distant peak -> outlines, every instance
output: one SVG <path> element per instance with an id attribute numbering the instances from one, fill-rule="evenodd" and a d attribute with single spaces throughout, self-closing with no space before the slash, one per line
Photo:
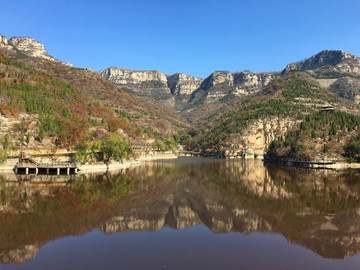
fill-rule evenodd
<path id="1" fill-rule="evenodd" d="M 9 41 L 9 43 L 15 47 L 15 48 L 23 53 L 28 56 L 33 57 L 40 58 L 52 61 L 56 60 L 44 49 L 44 45 L 36 40 L 30 37 L 12 37 Z"/>
<path id="2" fill-rule="evenodd" d="M 285 74 L 292 70 L 299 70 L 303 71 L 317 69 L 327 65 L 331 65 L 334 66 L 338 64 L 346 59 L 356 59 L 358 58 L 354 55 L 349 53 L 347 53 L 341 50 L 324 50 L 309 58 L 296 63 L 292 63 L 287 65 L 287 67 L 283 70 L 282 74 Z"/>

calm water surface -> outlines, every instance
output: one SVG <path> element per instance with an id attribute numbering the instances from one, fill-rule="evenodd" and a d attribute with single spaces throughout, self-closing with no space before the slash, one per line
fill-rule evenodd
<path id="1" fill-rule="evenodd" d="M 360 264 L 360 174 L 356 171 L 347 172 L 319 171 L 267 165 L 258 160 L 227 160 L 192 158 L 180 158 L 175 161 L 149 162 L 121 173 L 103 174 L 71 177 L 65 176 L 28 176 L 0 175 L 0 269 L 360 269 Z"/>

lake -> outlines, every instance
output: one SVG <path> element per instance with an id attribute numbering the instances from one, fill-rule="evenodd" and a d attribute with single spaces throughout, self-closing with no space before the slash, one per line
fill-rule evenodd
<path id="1" fill-rule="evenodd" d="M 315 170 L 266 164 L 259 160 L 230 160 L 182 157 L 177 160 L 147 162 L 121 172 L 72 176 L 28 176 L 0 175 L 0 269 L 231 269 L 358 269 L 360 265 L 360 173 L 356 171 L 345 171 Z"/>

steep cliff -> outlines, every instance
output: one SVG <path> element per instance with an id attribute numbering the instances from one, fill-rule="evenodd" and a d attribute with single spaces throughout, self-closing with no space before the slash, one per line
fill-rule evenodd
<path id="1" fill-rule="evenodd" d="M 106 79 L 130 93 L 151 97 L 161 101 L 170 106 L 175 106 L 177 102 L 181 103 L 188 100 L 188 96 L 192 94 L 200 86 L 202 79 L 181 73 L 177 73 L 169 76 L 159 71 L 140 71 L 110 67 L 110 68 L 100 71 L 99 74 Z"/>
<path id="2" fill-rule="evenodd" d="M 176 96 L 184 95 L 186 96 L 190 95 L 196 90 L 199 88 L 203 80 L 203 79 L 181 73 L 177 73 L 167 77 L 167 83 L 170 89 L 171 93 L 172 94 Z M 185 100 L 187 99 L 182 99 Z"/>
<path id="3" fill-rule="evenodd" d="M 273 73 L 253 73 L 248 71 L 232 73 L 224 71 L 216 71 L 204 80 L 197 91 L 193 95 L 190 104 L 197 102 L 213 103 L 219 101 L 226 103 L 228 99 L 232 99 L 236 97 L 242 97 L 259 91 L 265 87 L 268 83 L 275 79 L 279 77 L 279 74 L 275 72 Z"/>
<path id="4" fill-rule="evenodd" d="M 295 125 L 302 122 L 293 117 L 289 117 L 273 116 L 271 117 L 261 118 L 253 121 L 248 124 L 246 128 L 242 129 L 240 133 L 234 133 L 225 137 L 224 141 L 225 143 L 224 148 L 225 150 L 224 155 L 227 157 L 235 157 L 240 156 L 245 154 L 243 153 L 250 153 L 245 157 L 252 158 L 256 155 L 263 155 L 266 153 L 269 146 L 272 141 L 278 138 L 286 135 L 288 131 L 292 129 Z"/>
<path id="5" fill-rule="evenodd" d="M 12 46 L 10 45 L 9 44 L 7 38 L 4 36 L 0 35 L 0 45 L 4 47 L 10 48 Z"/>
<path id="6" fill-rule="evenodd" d="M 28 56 L 33 57 L 41 58 L 46 60 L 55 61 L 55 59 L 44 49 L 44 45 L 41 43 L 32 38 L 28 37 L 12 37 L 9 41 L 10 44 L 23 53 Z"/>
<path id="7" fill-rule="evenodd" d="M 171 98 L 175 98 L 175 102 L 167 104 L 178 105 L 179 110 L 186 108 L 186 105 L 192 105 L 197 101 L 209 103 L 214 102 L 230 94 L 241 96 L 256 92 L 264 87 L 271 81 L 278 77 L 278 73 L 261 73 L 241 72 L 233 73 L 222 71 L 216 71 L 204 80 L 196 77 L 181 73 L 178 73 L 168 76 L 158 71 L 138 71 L 111 67 L 98 73 L 111 82 L 121 87 L 128 92 L 152 97 L 157 99 L 164 100 Z"/>

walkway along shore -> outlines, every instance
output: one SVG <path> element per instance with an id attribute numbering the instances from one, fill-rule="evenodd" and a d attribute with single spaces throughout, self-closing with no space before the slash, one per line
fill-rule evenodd
<path id="1" fill-rule="evenodd" d="M 170 153 L 159 153 L 149 156 L 143 156 L 136 160 L 125 160 L 122 162 L 100 163 L 98 164 L 77 164 L 77 174 L 95 173 L 99 173 L 117 170 L 124 169 L 134 166 L 140 166 L 141 162 L 146 161 L 166 159 L 177 159 L 178 157 L 177 155 Z M 2 164 L 0 164 L 0 173 L 8 173 L 15 172 L 18 159 L 14 157 L 13 159 L 9 159 Z"/>

